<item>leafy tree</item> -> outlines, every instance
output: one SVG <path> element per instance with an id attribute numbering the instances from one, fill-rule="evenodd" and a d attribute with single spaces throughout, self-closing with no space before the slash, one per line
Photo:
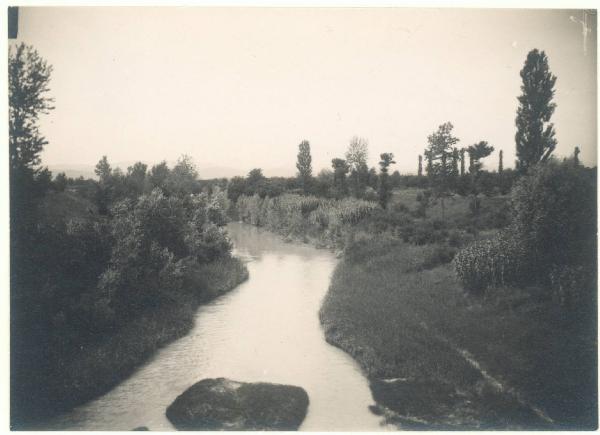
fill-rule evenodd
<path id="1" fill-rule="evenodd" d="M 145 188 L 146 179 L 147 165 L 141 162 L 137 162 L 132 166 L 128 167 L 127 172 L 127 177 L 128 186 L 130 190 L 130 196 L 136 197 L 140 195 L 144 192 Z"/>
<path id="2" fill-rule="evenodd" d="M 232 202 L 236 202 L 238 198 L 246 192 L 247 188 L 246 184 L 246 180 L 244 177 L 236 176 L 231 179 L 228 184 L 227 189 L 227 196 Z"/>
<path id="3" fill-rule="evenodd" d="M 265 177 L 262 172 L 262 169 L 258 168 L 254 168 L 248 173 L 247 178 L 248 183 L 253 184 L 259 183 L 265 179 Z"/>
<path id="4" fill-rule="evenodd" d="M 455 144 L 460 140 L 452 135 L 453 126 L 450 122 L 446 122 L 438 127 L 437 131 L 428 136 L 428 146 L 424 153 L 428 161 L 428 165 L 427 170 L 431 188 L 436 199 L 441 200 L 442 210 L 442 218 L 444 218 L 445 210 L 445 198 L 450 196 L 452 187 L 449 181 L 451 171 L 448 160 L 452 155 Z"/>
<path id="5" fill-rule="evenodd" d="M 334 184 L 334 176 L 332 171 L 324 167 L 318 174 L 316 178 L 315 185 L 315 194 L 319 196 L 329 197 Z"/>
<path id="6" fill-rule="evenodd" d="M 106 154 L 96 165 L 94 170 L 95 174 L 99 177 L 100 183 L 107 183 L 110 178 L 112 174 L 112 170 L 111 166 L 108 161 Z"/>
<path id="7" fill-rule="evenodd" d="M 53 99 L 47 96 L 52 69 L 33 47 L 21 43 L 15 48 L 9 46 L 8 67 L 9 136 L 9 175 L 11 251 L 13 255 L 11 262 L 16 261 L 21 249 L 25 251 L 31 249 L 26 247 L 36 221 L 37 211 L 36 201 L 45 194 L 50 185 L 51 177 L 49 171 L 38 168 L 40 161 L 40 154 L 47 142 L 40 132 L 38 123 L 40 115 L 47 114 L 53 109 Z"/>
<path id="8" fill-rule="evenodd" d="M 465 175 L 465 154 L 466 150 L 465 148 L 461 148 L 460 151 L 460 173 L 461 177 Z"/>
<path id="9" fill-rule="evenodd" d="M 165 191 L 166 187 L 166 182 L 170 174 L 170 170 L 165 160 L 160 163 L 153 165 L 148 175 L 148 178 L 151 189 L 157 188 L 157 187 Z"/>
<path id="10" fill-rule="evenodd" d="M 388 175 L 389 166 L 396 163 L 393 159 L 393 153 L 382 153 L 380 156 L 380 183 L 378 193 L 379 201 L 382 208 L 386 210 L 390 197 L 391 199 L 391 190 L 389 180 L 389 173 Z"/>
<path id="11" fill-rule="evenodd" d="M 54 187 L 57 192 L 64 192 L 65 189 L 67 185 L 67 178 L 65 172 L 60 172 L 62 173 L 57 174 L 54 179 L 53 184 Z"/>
<path id="12" fill-rule="evenodd" d="M 40 57 L 37 51 L 31 46 L 21 43 L 14 49 L 9 47 L 8 71 L 9 75 L 9 140 L 10 166 L 12 170 L 33 172 L 35 168 L 40 162 L 40 154 L 44 146 L 48 143 L 39 130 L 38 122 L 40 114 L 46 114 L 54 108 L 52 104 L 54 100 L 45 95 L 48 91 L 52 67 Z"/>
<path id="13" fill-rule="evenodd" d="M 248 174 L 246 178 L 246 192 L 244 192 L 248 195 L 253 195 L 258 192 L 263 186 L 265 182 L 265 177 L 262 172 L 262 169 L 258 168 L 253 168 Z"/>
<path id="14" fill-rule="evenodd" d="M 517 158 L 516 169 L 522 173 L 539 162 L 547 160 L 555 148 L 556 144 L 555 133 L 553 124 L 549 122 L 556 106 L 552 101 L 554 96 L 554 86 L 557 78 L 550 72 L 546 52 L 535 49 L 528 53 L 524 66 L 520 73 L 522 80 L 521 89 L 522 93 L 518 98 L 519 103 L 516 120 L 517 132 L 515 137 Z"/>
<path id="15" fill-rule="evenodd" d="M 350 169 L 350 175 L 352 191 L 353 195 L 361 198 L 367 185 L 368 173 L 368 167 L 367 163 L 368 157 L 368 142 L 366 139 L 356 136 L 354 136 L 350 141 L 348 148 L 345 155 L 346 161 Z"/>
<path id="16" fill-rule="evenodd" d="M 172 194 L 182 196 L 188 195 L 191 193 L 196 193 L 198 190 L 198 184 L 197 180 L 198 174 L 196 167 L 191 157 L 187 155 L 182 155 L 178 160 L 176 164 L 170 172 L 166 182 L 168 191 Z"/>
<path id="17" fill-rule="evenodd" d="M 332 158 L 333 178 L 333 188 L 335 197 L 339 198 L 347 194 L 347 189 L 346 176 L 349 171 L 349 166 L 345 160 L 340 158 Z"/>
<path id="18" fill-rule="evenodd" d="M 428 146 L 425 152 L 425 154 L 429 161 L 428 168 L 428 175 L 435 177 L 439 177 L 441 175 L 446 175 L 450 172 L 447 164 L 448 157 L 452 155 L 454 145 L 460 140 L 452 135 L 453 126 L 449 121 L 439 126 L 437 131 L 428 136 Z"/>
<path id="19" fill-rule="evenodd" d="M 310 151 L 310 145 L 308 141 L 304 140 L 299 144 L 299 151 L 297 157 L 297 161 L 296 166 L 298 170 L 298 177 L 299 181 L 304 193 L 305 194 L 309 193 L 312 176 L 312 164 L 311 166 L 312 159 Z"/>
<path id="20" fill-rule="evenodd" d="M 573 159 L 575 167 L 580 165 L 580 163 L 579 157 L 580 151 L 579 147 L 576 146 L 574 150 L 574 154 Z"/>
<path id="21" fill-rule="evenodd" d="M 481 141 L 477 143 L 468 147 L 467 150 L 470 160 L 469 172 L 474 175 L 478 174 L 481 170 L 482 166 L 481 159 L 482 159 L 488 156 L 494 151 L 494 147 L 488 145 L 487 141 Z"/>
<path id="22" fill-rule="evenodd" d="M 421 177 L 422 175 L 422 155 L 418 155 L 418 177 Z"/>

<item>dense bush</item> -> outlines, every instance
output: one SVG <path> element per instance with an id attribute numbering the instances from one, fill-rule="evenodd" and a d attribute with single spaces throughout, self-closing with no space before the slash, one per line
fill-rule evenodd
<path id="1" fill-rule="evenodd" d="M 488 287 L 518 284 L 522 283 L 530 277 L 525 273 L 529 270 L 527 253 L 515 236 L 508 231 L 503 231 L 494 238 L 478 241 L 463 249 L 457 254 L 454 260 L 454 264 L 457 275 L 466 290 L 473 292 L 482 292 Z"/>
<path id="2" fill-rule="evenodd" d="M 456 273 L 466 289 L 472 291 L 480 291 L 486 288 L 501 285 L 526 285 L 532 283 L 548 285 L 560 294 L 559 299 L 563 304 L 576 298 L 574 293 L 589 292 L 595 287 L 595 264 L 597 256 L 596 235 L 596 172 L 567 163 L 549 162 L 534 168 L 517 182 L 512 192 L 511 209 L 511 225 L 492 239 L 477 242 L 461 251 L 455 259 Z M 581 290 L 583 285 L 587 290 Z"/>
<path id="3" fill-rule="evenodd" d="M 109 306 L 115 310 L 118 318 L 125 318 L 134 313 L 138 313 L 149 307 L 155 307 L 177 298 L 177 293 L 181 291 L 183 279 L 189 259 L 199 263 L 206 263 L 221 257 L 229 256 L 231 244 L 221 227 L 226 221 L 218 197 L 210 197 L 204 193 L 183 198 L 176 196 L 165 196 L 159 188 L 149 194 L 140 196 L 137 201 L 127 200 L 118 203 L 112 210 L 111 232 L 115 242 L 112 251 L 109 267 L 100 277 L 99 293 L 109 297 Z"/>
<path id="4" fill-rule="evenodd" d="M 595 172 L 567 163 L 551 162 L 545 165 L 539 165 L 529 174 L 517 182 L 512 192 L 513 225 L 518 238 L 524 245 L 532 259 L 536 272 L 543 278 L 547 277 L 552 266 L 577 266 L 596 262 L 596 235 L 597 231 L 596 182 Z"/>

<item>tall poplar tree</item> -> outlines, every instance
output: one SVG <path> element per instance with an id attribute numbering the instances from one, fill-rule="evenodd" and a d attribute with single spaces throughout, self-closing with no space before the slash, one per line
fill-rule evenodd
<path id="1" fill-rule="evenodd" d="M 518 98 L 519 103 L 516 120 L 517 132 L 515 137 L 517 158 L 516 165 L 517 170 L 523 173 L 536 164 L 547 159 L 555 148 L 556 144 L 554 125 L 549 121 L 557 105 L 552 102 L 554 95 L 554 86 L 557 78 L 550 72 L 547 56 L 544 51 L 534 49 L 528 53 L 527 58 L 520 73 L 522 80 L 521 89 L 522 93 Z"/>
<path id="2" fill-rule="evenodd" d="M 303 140 L 299 145 L 299 151 L 297 157 L 297 162 L 296 166 L 298 170 L 298 178 L 301 186 L 305 194 L 309 192 L 310 184 L 312 177 L 312 159 L 310 151 L 310 145 L 307 140 Z"/>

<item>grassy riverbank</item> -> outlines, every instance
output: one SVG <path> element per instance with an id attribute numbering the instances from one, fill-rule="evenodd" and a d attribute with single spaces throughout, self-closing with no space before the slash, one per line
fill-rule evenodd
<path id="1" fill-rule="evenodd" d="M 102 340 L 82 347 L 77 351 L 61 359 L 53 378 L 48 380 L 43 391 L 38 391 L 35 402 L 24 403 L 15 408 L 27 415 L 28 419 L 22 423 L 18 415 L 13 415 L 13 429 L 35 429 L 39 423 L 39 429 L 43 429 L 43 419 L 102 395 L 127 377 L 138 367 L 149 359 L 158 349 L 183 336 L 193 327 L 195 313 L 199 305 L 207 302 L 232 289 L 248 278 L 248 272 L 244 264 L 236 257 L 195 267 L 186 277 L 184 288 L 174 303 L 160 306 L 153 310 L 148 310 Z"/>
<path id="2" fill-rule="evenodd" d="M 445 264 L 432 268 L 423 267 L 430 255 L 431 247 L 410 246 L 401 242 L 373 239 L 358 242 L 346 249 L 344 258 L 337 267 L 320 313 L 327 340 L 351 354 L 368 374 L 378 409 L 402 427 L 441 428 L 457 428 L 545 429 L 552 428 L 591 429 L 596 426 L 596 327 L 592 312 L 578 312 L 566 317 L 551 304 L 543 288 L 505 289 L 487 298 L 466 297 L 456 280 L 451 265 Z"/>
<path id="3" fill-rule="evenodd" d="M 515 212 L 509 195 L 454 196 L 435 202 L 427 198 L 422 188 L 396 189 L 386 210 L 367 202 L 346 197 L 343 201 L 287 194 L 277 198 L 240 197 L 237 204 L 238 216 L 245 221 L 271 230 L 291 239 L 342 250 L 342 259 L 336 269 L 320 313 L 327 340 L 352 355 L 369 376 L 371 389 L 377 405 L 373 410 L 403 428 L 431 429 L 591 429 L 597 426 L 596 302 L 586 287 L 577 288 L 582 278 L 596 279 L 577 268 L 557 285 L 496 285 L 470 293 L 458 280 L 452 261 L 457 253 L 484 240 L 493 241 L 513 221 Z M 586 295 L 576 303 L 566 305 L 560 302 L 562 294 Z M 543 210 L 575 210 L 572 204 L 540 205 Z M 588 215 L 589 200 L 580 195 L 581 203 L 577 211 Z M 586 249 L 576 233 L 568 242 Z M 552 270 L 544 266 L 530 271 L 541 275 Z M 543 197 L 563 200 L 565 196 L 547 195 Z M 538 204 L 531 201 L 521 201 L 521 205 Z"/>

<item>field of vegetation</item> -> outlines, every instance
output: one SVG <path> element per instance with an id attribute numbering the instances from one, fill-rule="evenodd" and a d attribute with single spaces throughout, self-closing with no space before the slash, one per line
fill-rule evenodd
<path id="1" fill-rule="evenodd" d="M 580 270 L 577 283 L 556 285 L 550 280 L 520 284 L 514 279 L 510 285 L 491 279 L 486 289 L 466 292 L 457 273 L 461 268 L 460 262 L 479 244 L 493 243 L 499 230 L 483 233 L 483 242 L 468 243 L 451 264 L 454 252 L 440 242 L 415 245 L 382 234 L 356 242 L 346 247 L 343 259 L 336 270 L 320 314 L 328 341 L 354 356 L 371 379 L 371 386 L 379 411 L 401 427 L 451 429 L 513 428 L 518 429 L 594 428 L 597 424 L 597 370 L 594 272 Z M 475 254 L 484 262 L 487 254 L 479 251 Z M 595 203 L 593 190 L 588 197 L 591 206 Z M 594 247 L 587 251 L 594 262 Z M 592 282 L 582 282 L 587 275 Z"/>
<path id="2" fill-rule="evenodd" d="M 521 175 L 510 174 L 508 192 L 506 176 L 471 173 L 451 179 L 453 190 L 436 188 L 436 177 L 402 176 L 389 186 L 387 194 L 370 195 L 367 185 L 362 195 L 338 195 L 333 179 L 328 189 L 316 188 L 317 180 L 310 192 L 290 189 L 273 190 L 268 178 L 238 180 L 230 211 L 239 220 L 279 233 L 286 238 L 338 250 L 342 257 L 319 315 L 328 341 L 353 355 L 368 375 L 377 405 L 372 409 L 400 427 L 450 429 L 589 429 L 597 426 L 596 263 L 596 170 L 580 166 L 575 156 L 562 162 L 551 159 Z"/>
<path id="3" fill-rule="evenodd" d="M 587 236 L 595 229 L 595 172 L 566 163 L 551 162 L 518 182 L 510 195 L 447 196 L 443 211 L 440 200 L 423 205 L 427 190 L 416 186 L 394 189 L 385 210 L 375 202 L 347 197 L 339 199 L 288 193 L 276 196 L 240 195 L 233 210 L 240 220 L 272 230 L 289 239 L 341 250 L 342 257 L 319 315 L 328 341 L 354 356 L 368 375 L 377 406 L 373 409 L 401 427 L 451 429 L 553 429 L 594 428 L 597 422 L 596 400 L 595 241 Z"/>
<path id="4" fill-rule="evenodd" d="M 108 391 L 161 346 L 189 331 L 196 306 L 236 286 L 248 276 L 245 266 L 231 255 L 232 247 L 224 226 L 230 217 L 271 230 L 286 238 L 338 250 L 340 260 L 319 314 L 327 340 L 352 355 L 368 375 L 376 404 L 372 410 L 403 428 L 454 429 L 597 429 L 597 172 L 579 162 L 579 149 L 561 160 L 552 155 L 557 143 L 552 123 L 554 82 L 544 51 L 532 50 L 524 63 L 516 122 L 516 169 L 503 168 L 502 149 L 496 171 L 484 170 L 483 161 L 495 148 L 483 140 L 461 148 L 449 121 L 429 135 L 414 176 L 388 172 L 395 163 L 393 153 L 380 153 L 378 169 L 368 166 L 368 141 L 354 136 L 345 155 L 331 160 L 331 167 L 313 177 L 310 143 L 303 140 L 298 146 L 297 177 L 265 177 L 257 167 L 245 177 L 201 181 L 191 159 L 183 155 L 172 168 L 163 162 L 150 167 L 140 161 L 123 171 L 102 158 L 96 166 L 96 179 L 71 179 L 40 166 L 40 153 L 46 143 L 37 126 L 38 115 L 54 109 L 46 94 L 52 69 L 32 48 L 21 43 L 9 56 L 10 137 L 11 313 L 11 424 L 14 429 L 32 428 L 37 421 Z"/>

